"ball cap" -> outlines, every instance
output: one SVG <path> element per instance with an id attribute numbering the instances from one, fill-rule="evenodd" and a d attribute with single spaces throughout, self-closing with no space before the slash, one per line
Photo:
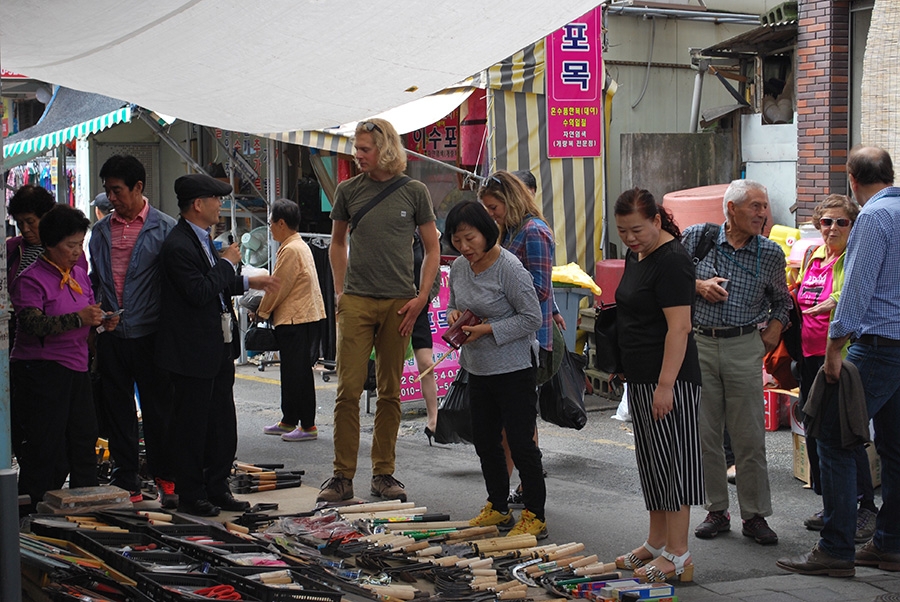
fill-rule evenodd
<path id="1" fill-rule="evenodd" d="M 177 178 L 174 184 L 174 189 L 180 204 L 197 198 L 208 197 L 222 197 L 231 194 L 233 189 L 231 185 L 211 177 L 205 174 L 190 174 Z"/>
<path id="2" fill-rule="evenodd" d="M 100 210 L 108 213 L 113 210 L 113 205 L 109 200 L 107 195 L 104 191 L 103 193 L 98 194 L 90 204 L 93 207 L 99 208 Z"/>

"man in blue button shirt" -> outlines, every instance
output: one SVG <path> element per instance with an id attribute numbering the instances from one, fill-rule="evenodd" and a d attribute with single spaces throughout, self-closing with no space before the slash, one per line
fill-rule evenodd
<path id="1" fill-rule="evenodd" d="M 848 240 L 843 289 L 829 331 L 824 370 L 828 382 L 837 383 L 842 367 L 841 349 L 853 337 L 846 359 L 857 368 L 863 385 L 868 415 L 874 422 L 876 448 L 882 459 L 882 507 L 877 517 L 874 537 L 857 551 L 854 546 L 856 523 L 856 467 L 853 448 L 845 449 L 841 446 L 840 420 L 823 420 L 823 435 L 818 440 L 824 504 L 824 527 L 819 541 L 810 553 L 777 561 L 780 567 L 797 573 L 846 577 L 855 575 L 854 565 L 872 566 L 885 570 L 900 571 L 900 379 L 896 378 L 900 370 L 900 188 L 893 186 L 894 174 L 890 156 L 885 150 L 875 147 L 857 147 L 851 151 L 847 164 L 848 177 L 854 197 L 863 207 Z M 832 404 L 824 407 L 822 413 L 836 412 Z"/>

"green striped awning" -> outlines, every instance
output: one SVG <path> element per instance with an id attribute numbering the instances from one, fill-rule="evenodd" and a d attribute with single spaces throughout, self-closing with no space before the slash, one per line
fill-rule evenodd
<path id="1" fill-rule="evenodd" d="M 117 124 L 131 121 L 131 108 L 127 106 L 95 118 L 58 130 L 39 136 L 19 141 L 3 146 L 3 155 L 5 160 L 23 154 L 33 154 L 52 149 L 75 139 L 99 132 Z"/>

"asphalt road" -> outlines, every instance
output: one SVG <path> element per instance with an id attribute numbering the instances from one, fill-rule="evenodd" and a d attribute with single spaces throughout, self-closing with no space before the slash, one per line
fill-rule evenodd
<path id="1" fill-rule="evenodd" d="M 540 445 L 547 477 L 547 517 L 551 543 L 584 542 L 587 550 L 609 561 L 641 544 L 647 536 L 647 517 L 639 484 L 630 425 L 610 418 L 615 408 L 595 397 L 589 405 L 608 407 L 589 412 L 587 426 L 578 432 L 539 421 Z M 690 536 L 690 548 L 695 566 L 695 582 L 703 584 L 786 574 L 775 566 L 775 559 L 808 551 L 818 537 L 803 527 L 803 520 L 821 507 L 821 500 L 792 475 L 792 441 L 790 429 L 783 429 L 766 435 L 767 452 L 774 513 L 768 520 L 781 539 L 776 546 L 761 546 L 741 535 L 735 488 L 731 485 L 732 532 L 707 541 Z M 318 441 L 290 443 L 262 434 L 262 427 L 280 420 L 279 367 L 270 366 L 262 373 L 253 365 L 239 366 L 235 391 L 239 433 L 238 456 L 241 461 L 283 463 L 286 467 L 306 470 L 304 484 L 316 487 L 332 475 L 332 417 L 336 379 L 326 383 L 317 374 Z M 478 513 L 486 497 L 477 457 L 471 445 L 429 446 L 424 434 L 425 416 L 423 402 L 405 403 L 398 441 L 396 478 L 404 483 L 410 500 L 435 512 L 447 512 L 454 521 L 469 518 Z M 371 469 L 369 460 L 373 416 L 365 413 L 365 401 L 360 401 L 362 430 L 358 473 L 354 481 L 356 495 L 367 500 Z M 692 528 L 701 522 L 706 512 L 701 508 L 692 509 Z"/>

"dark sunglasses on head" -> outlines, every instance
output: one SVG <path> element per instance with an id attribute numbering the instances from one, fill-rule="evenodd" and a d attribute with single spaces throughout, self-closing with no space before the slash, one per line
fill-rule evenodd
<path id="1" fill-rule="evenodd" d="M 847 218 L 839 218 L 835 219 L 831 218 L 820 218 L 819 222 L 822 227 L 830 227 L 835 224 L 840 227 L 846 227 L 850 225 L 851 221 Z"/>
<path id="2" fill-rule="evenodd" d="M 376 124 L 372 122 L 365 122 L 362 124 L 366 131 L 370 132 L 374 130 L 380 133 L 384 134 L 383 130 Z"/>

